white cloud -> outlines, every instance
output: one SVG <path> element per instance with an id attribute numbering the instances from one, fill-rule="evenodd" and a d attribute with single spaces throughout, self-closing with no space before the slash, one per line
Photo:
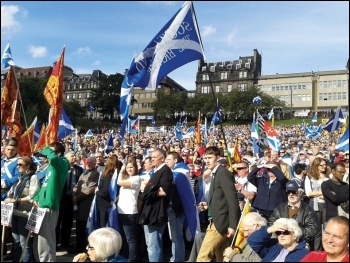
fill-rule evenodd
<path id="1" fill-rule="evenodd" d="M 10 5 L 2 5 L 1 8 L 1 33 L 4 34 L 8 34 L 19 31 L 21 27 L 20 23 L 17 21 L 16 16 L 19 12 L 20 10 L 18 6 Z"/>
<path id="2" fill-rule="evenodd" d="M 237 32 L 236 30 L 232 30 L 227 36 L 227 38 L 226 38 L 228 46 L 233 46 L 237 44 L 237 38 L 236 40 Z"/>
<path id="3" fill-rule="evenodd" d="M 80 47 L 82 48 L 78 48 L 77 53 L 78 55 L 82 55 L 83 56 L 91 53 L 91 51 L 90 47 Z"/>
<path id="4" fill-rule="evenodd" d="M 33 58 L 37 58 L 46 57 L 48 52 L 46 47 L 39 46 L 37 47 L 33 45 L 32 44 L 29 48 L 29 52 Z"/>
<path id="5" fill-rule="evenodd" d="M 211 25 L 207 26 L 203 26 L 203 31 L 202 29 L 201 35 L 204 37 L 210 36 L 216 33 L 216 28 Z"/>

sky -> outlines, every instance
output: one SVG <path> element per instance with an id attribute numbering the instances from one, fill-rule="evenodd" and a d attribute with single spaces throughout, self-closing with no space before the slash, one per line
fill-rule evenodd
<path id="1" fill-rule="evenodd" d="M 15 65 L 25 68 L 52 66 L 65 46 L 65 57 L 64 64 L 72 68 L 76 74 L 90 74 L 97 68 L 107 75 L 125 72 L 129 65 L 134 54 L 139 55 L 153 38 L 181 7 L 184 1 L 85 1 L 47 1 L 43 2 L 29 1 L 1 1 L 1 50 L 2 54 L 9 41 Z M 237 60 L 241 56 L 252 56 L 255 48 L 262 56 L 262 75 L 268 75 L 317 71 L 344 70 L 349 58 L 349 2 L 325 1 L 228 1 L 193 1 L 195 12 L 206 58 L 208 63 Z M 175 81 L 188 90 L 194 90 L 198 61 L 193 61 L 167 74 Z"/>

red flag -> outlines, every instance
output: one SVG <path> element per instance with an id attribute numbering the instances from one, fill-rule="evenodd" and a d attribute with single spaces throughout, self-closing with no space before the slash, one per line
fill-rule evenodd
<path id="1" fill-rule="evenodd" d="M 44 91 L 44 96 L 47 102 L 50 106 L 51 112 L 50 116 L 49 123 L 46 129 L 47 143 L 49 144 L 58 140 L 58 136 L 59 120 L 62 112 L 63 96 L 63 73 L 64 57 L 65 47 L 63 50 L 56 64 L 53 69 L 52 73 L 49 79 L 46 87 Z"/>
<path id="2" fill-rule="evenodd" d="M 31 156 L 34 149 L 34 126 L 30 126 L 26 132 L 20 137 L 19 146 L 19 153 L 21 156 L 28 155 L 26 156 Z"/>
<path id="3" fill-rule="evenodd" d="M 11 65 L 10 68 L 7 74 L 6 81 L 2 92 L 1 101 L 1 123 L 2 125 L 6 125 L 8 120 L 8 118 L 12 118 L 12 114 L 13 114 L 12 110 L 13 102 L 17 99 L 18 95 L 18 87 L 16 78 L 13 65 L 12 67 Z"/>
<path id="4" fill-rule="evenodd" d="M 266 120 L 264 123 L 264 130 L 268 136 L 272 137 L 274 136 L 278 136 L 278 135 L 274 128 L 270 126 L 268 122 Z"/>
<path id="5" fill-rule="evenodd" d="M 14 137 L 19 141 L 22 134 L 23 128 L 21 124 L 20 123 L 20 100 L 19 93 L 17 93 L 17 97 L 13 102 L 11 109 L 11 114 L 7 119 L 7 126 L 8 126 L 11 133 L 11 136 Z"/>
<path id="6" fill-rule="evenodd" d="M 38 151 L 42 149 L 46 146 L 47 146 L 47 142 L 46 129 L 44 124 L 42 127 L 38 141 L 35 147 L 34 151 Z"/>

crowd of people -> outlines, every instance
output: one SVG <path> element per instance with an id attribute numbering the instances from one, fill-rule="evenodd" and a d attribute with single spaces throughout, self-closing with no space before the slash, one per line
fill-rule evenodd
<path id="1" fill-rule="evenodd" d="M 274 127 L 281 137 L 281 149 L 277 151 L 266 148 L 259 155 L 253 152 L 250 125 L 225 126 L 225 138 L 219 130 L 212 132 L 204 142 L 195 142 L 195 136 L 180 140 L 171 132 L 156 134 L 148 133 L 127 135 L 121 144 L 118 132 L 113 130 L 87 137 L 80 135 L 75 149 L 73 135 L 65 137 L 61 142 L 54 142 L 32 156 L 19 156 L 18 143 L 14 138 L 2 140 L 1 175 L 1 195 L 3 203 L 14 203 L 12 226 L 5 228 L 5 237 L 12 242 L 12 248 L 7 258 L 17 262 L 56 262 L 56 251 L 63 249 L 78 255 L 71 259 L 75 262 L 88 260 L 93 261 L 139 261 L 160 262 L 166 260 L 173 262 L 208 262 L 212 261 L 251 262 L 307 262 L 311 261 L 330 262 L 348 262 L 349 226 L 349 151 L 336 151 L 335 145 L 341 135 L 338 130 L 319 139 L 307 139 L 299 125 Z M 25 228 L 32 207 L 44 208 L 46 212 L 39 232 L 35 234 Z M 97 209 L 98 226 L 90 233 L 86 231 L 94 205 Z M 164 258 L 164 237 L 166 230 L 170 238 L 170 258 Z M 113 149 L 106 152 L 106 143 L 110 132 L 114 133 Z M 115 207 L 118 226 L 111 225 L 111 210 Z M 71 236 L 74 220 L 76 225 L 76 241 L 74 247 Z M 235 144 L 238 149 L 240 160 L 232 158 Z M 245 240 L 239 246 L 233 242 L 241 234 Z M 186 255 L 186 248 L 192 246 L 190 255 Z"/>

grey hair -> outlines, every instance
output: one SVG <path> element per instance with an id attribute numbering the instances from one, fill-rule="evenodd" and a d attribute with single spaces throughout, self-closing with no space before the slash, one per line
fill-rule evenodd
<path id="1" fill-rule="evenodd" d="M 258 213 L 256 212 L 248 212 L 244 217 L 242 221 L 243 222 L 249 226 L 254 227 L 252 226 L 258 225 L 263 226 L 267 226 L 267 220 Z"/>
<path id="2" fill-rule="evenodd" d="M 275 221 L 276 225 L 277 224 L 287 225 L 288 230 L 292 231 L 297 239 L 298 242 L 299 240 L 302 235 L 303 234 L 301 229 L 298 224 L 298 223 L 295 219 L 291 218 L 280 218 Z"/>
<path id="3" fill-rule="evenodd" d="M 96 165 L 96 158 L 92 156 L 91 156 L 87 158 L 87 161 L 90 160 L 94 162 L 94 165 Z"/>
<path id="4" fill-rule="evenodd" d="M 90 235 L 89 234 L 88 241 L 90 246 L 94 247 L 96 258 L 96 262 L 101 262 L 106 261 L 109 257 L 118 255 L 122 245 L 122 240 L 121 236 L 117 231 L 110 227 L 104 227 L 93 231 Z"/>

